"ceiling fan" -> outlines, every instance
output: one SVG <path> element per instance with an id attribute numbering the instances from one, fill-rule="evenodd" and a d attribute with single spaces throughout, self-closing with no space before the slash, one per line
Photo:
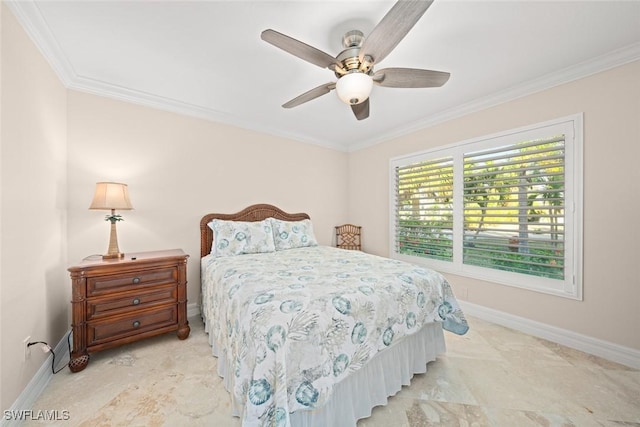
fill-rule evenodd
<path id="1" fill-rule="evenodd" d="M 374 83 L 382 87 L 415 88 L 440 87 L 449 80 L 450 73 L 430 70 L 407 68 L 387 68 L 376 71 L 372 68 L 385 58 L 409 32 L 433 2 L 433 0 L 398 0 L 366 38 L 360 30 L 353 30 L 346 33 L 342 41 L 344 50 L 335 57 L 293 38 L 268 28 L 261 33 L 262 40 L 315 65 L 333 71 L 338 79 L 337 82 L 329 82 L 312 89 L 283 104 L 283 108 L 292 108 L 326 94 L 335 89 L 342 101 L 350 105 L 355 116 L 359 121 L 369 117 L 369 96 Z"/>

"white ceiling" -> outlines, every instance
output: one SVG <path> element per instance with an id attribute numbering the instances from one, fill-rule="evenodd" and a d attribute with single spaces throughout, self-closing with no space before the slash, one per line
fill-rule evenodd
<path id="1" fill-rule="evenodd" d="M 370 118 L 359 122 L 333 92 L 292 109 L 282 109 L 281 104 L 308 90 L 336 79 L 332 72 L 301 60 L 261 40 L 260 33 L 270 27 L 335 56 L 341 51 L 341 35 L 351 29 L 359 29 L 367 35 L 393 5 L 395 1 L 68 1 L 20 1 L 8 4 L 68 87 L 347 151 L 358 149 L 457 116 L 638 59 L 640 59 L 640 1 L 472 1 L 436 0 L 410 33 L 376 68 L 397 67 L 423 68 L 451 72 L 451 78 L 442 88 L 400 89 L 373 87 Z"/>

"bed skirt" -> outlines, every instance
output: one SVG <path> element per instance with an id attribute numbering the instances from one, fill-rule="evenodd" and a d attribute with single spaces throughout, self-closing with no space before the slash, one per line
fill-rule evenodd
<path id="1" fill-rule="evenodd" d="M 409 385 L 414 374 L 427 372 L 427 362 L 434 361 L 438 355 L 445 352 L 445 342 L 442 326 L 440 322 L 426 325 L 418 332 L 401 340 L 383 351 L 378 353 L 364 366 L 334 386 L 333 394 L 323 407 L 315 410 L 294 412 L 290 415 L 291 425 L 298 427 L 314 427 L 321 426 L 354 427 L 359 419 L 369 417 L 374 406 L 385 405 L 389 396 L 393 396 L 405 385 Z M 233 389 L 232 376 L 226 374 L 234 371 L 231 365 L 223 355 L 219 356 L 213 337 L 209 333 L 209 342 L 214 356 L 218 357 L 217 373 L 224 378 L 224 386 L 228 391 Z M 232 415 L 240 417 L 243 411 L 243 403 L 235 401 L 233 393 L 230 393 L 232 401 Z M 205 321 L 205 330 L 208 334 L 208 329 Z"/>

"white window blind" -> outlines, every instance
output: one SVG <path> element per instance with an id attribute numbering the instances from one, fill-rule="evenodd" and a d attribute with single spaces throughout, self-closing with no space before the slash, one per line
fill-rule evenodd
<path id="1" fill-rule="evenodd" d="M 400 253 L 448 261 L 452 261 L 453 253 L 453 159 L 449 157 L 411 164 L 396 169 L 397 208 L 396 213 L 396 251 Z"/>
<path id="2" fill-rule="evenodd" d="M 564 229 L 565 157 L 564 153 L 565 135 L 557 135 L 545 140 L 526 141 L 508 146 L 464 154 L 464 228 L 463 263 L 543 277 L 564 280 Z"/>
<path id="3" fill-rule="evenodd" d="M 577 299 L 581 299 L 582 234 L 582 115 L 571 117 L 455 144 L 390 160 L 390 208 L 391 256 L 439 270 Z"/>

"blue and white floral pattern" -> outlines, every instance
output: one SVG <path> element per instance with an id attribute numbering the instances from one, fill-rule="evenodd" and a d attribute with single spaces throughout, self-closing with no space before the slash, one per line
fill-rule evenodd
<path id="1" fill-rule="evenodd" d="M 465 334 L 468 326 L 448 283 L 440 273 L 403 262 L 355 251 L 349 251 L 323 246 L 315 246 L 274 252 L 222 258 L 210 256 L 202 258 L 202 312 L 219 354 L 232 366 L 228 385 L 235 401 L 244 405 L 243 426 L 290 425 L 288 413 L 322 407 L 332 393 L 332 386 L 359 369 L 378 352 L 421 329 L 423 325 L 441 321 L 444 328 L 458 334 Z"/>
<path id="2" fill-rule="evenodd" d="M 275 251 L 275 244 L 273 236 L 272 224 L 269 218 L 259 222 L 226 221 L 224 220 L 215 219 L 207 224 L 214 231 L 214 237 L 211 250 L 211 254 L 218 257 L 223 257 L 254 253 L 266 253 Z"/>
<path id="3" fill-rule="evenodd" d="M 318 244 L 313 231 L 312 222 L 308 219 L 297 221 L 285 221 L 273 218 L 270 218 L 273 230 L 276 250 L 283 250 L 302 247 L 317 246 Z"/>

